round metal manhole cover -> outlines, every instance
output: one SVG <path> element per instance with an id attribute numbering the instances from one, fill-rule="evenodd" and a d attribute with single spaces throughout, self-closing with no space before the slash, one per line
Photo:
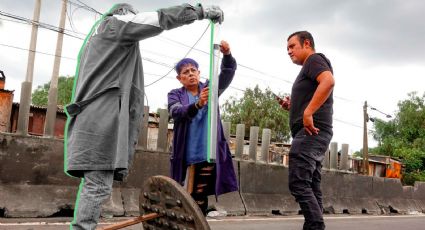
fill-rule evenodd
<path id="1" fill-rule="evenodd" d="M 163 176 L 153 176 L 148 179 L 140 195 L 139 203 L 140 215 L 155 213 L 160 214 L 160 217 L 143 222 L 143 227 L 148 230 L 161 229 L 184 230 L 211 230 L 202 212 L 191 196 L 185 191 L 183 187 L 171 178 Z"/>

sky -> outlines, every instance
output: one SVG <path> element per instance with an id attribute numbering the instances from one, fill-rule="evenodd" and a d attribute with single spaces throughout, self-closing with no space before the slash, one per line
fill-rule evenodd
<path id="1" fill-rule="evenodd" d="M 408 98 L 408 93 L 416 91 L 421 96 L 425 91 L 425 22 L 422 17 L 425 10 L 425 0 L 318 0 L 314 1 L 302 0 L 295 1 L 285 0 L 219 0 L 217 1 L 200 1 L 204 5 L 219 5 L 224 11 L 224 22 L 219 27 L 218 37 L 229 42 L 232 53 L 239 65 L 231 86 L 220 98 L 221 105 L 231 97 L 240 98 L 246 88 L 252 88 L 258 85 L 263 89 L 268 87 L 274 92 L 279 94 L 290 93 L 292 84 L 301 68 L 290 61 L 286 51 L 286 38 L 295 31 L 306 30 L 313 34 L 317 52 L 324 53 L 332 62 L 336 84 L 334 90 L 334 134 L 332 142 L 350 144 L 350 153 L 362 149 L 363 133 L 363 106 L 365 102 L 383 112 L 394 116 L 398 110 L 397 103 Z M 145 86 L 168 73 L 163 79 L 147 87 L 145 102 L 154 113 L 159 108 L 166 108 L 167 94 L 170 90 L 181 86 L 175 77 L 175 72 L 171 71 L 172 66 L 188 52 L 191 46 L 198 42 L 188 55 L 200 63 L 201 77 L 208 77 L 209 65 L 208 49 L 210 40 L 210 33 L 206 19 L 188 25 L 164 32 L 158 36 L 141 41 L 140 46 L 144 60 Z M 19 103 L 21 83 L 25 80 L 31 32 L 31 25 L 7 21 L 11 19 L 0 15 L 0 68 L 6 75 L 6 89 L 15 90 L 14 101 Z M 57 36 L 56 32 L 39 28 L 33 80 L 33 89 L 51 80 Z M 69 33 L 83 38 L 100 15 L 69 4 L 65 28 Z M 75 75 L 76 59 L 83 40 L 65 35 L 60 70 L 60 75 Z M 1 0 L 0 11 L 32 19 L 35 0 Z M 42 0 L 40 22 L 58 26 L 61 8 L 61 0 Z M 158 1 L 136 0 L 126 0 L 141 12 L 147 12 L 184 3 L 197 4 L 198 1 L 178 1 L 164 0 Z M 109 0 L 80 0 L 100 12 L 105 12 L 117 1 Z M 368 109 L 369 116 L 388 120 L 385 116 L 375 111 Z M 369 134 L 369 146 L 374 148 L 377 144 Z M 368 129 L 373 131 L 373 124 L 369 121 Z M 79 0 L 70 0 L 76 4 Z"/>

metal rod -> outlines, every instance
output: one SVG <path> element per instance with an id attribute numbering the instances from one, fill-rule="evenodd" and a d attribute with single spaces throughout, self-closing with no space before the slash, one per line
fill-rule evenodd
<path id="1" fill-rule="evenodd" d="M 115 230 L 120 229 L 133 225 L 138 224 L 142 222 L 160 217 L 160 214 L 156 213 L 152 213 L 148 214 L 141 216 L 128 220 L 116 223 L 102 228 L 99 229 L 101 230 Z"/>

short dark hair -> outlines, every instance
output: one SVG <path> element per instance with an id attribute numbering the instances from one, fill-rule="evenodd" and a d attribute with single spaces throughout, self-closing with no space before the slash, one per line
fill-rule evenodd
<path id="1" fill-rule="evenodd" d="M 301 45 L 302 47 L 303 45 L 305 40 L 309 40 L 311 45 L 312 49 L 315 50 L 315 45 L 313 37 L 310 32 L 306 31 L 298 31 L 293 33 L 288 37 L 287 41 L 289 41 L 290 38 L 294 36 L 297 36 L 299 41 Z"/>
<path id="2" fill-rule="evenodd" d="M 175 69 L 177 73 L 177 74 L 181 74 L 180 73 L 183 67 L 189 64 L 190 64 L 196 67 L 197 70 L 199 67 L 198 63 L 194 60 L 190 58 L 185 58 L 181 60 L 175 65 Z"/>

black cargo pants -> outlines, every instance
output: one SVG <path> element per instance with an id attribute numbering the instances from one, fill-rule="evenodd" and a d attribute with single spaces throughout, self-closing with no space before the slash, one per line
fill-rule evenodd
<path id="1" fill-rule="evenodd" d="M 305 219 L 303 230 L 321 230 L 325 229 L 325 226 L 323 218 L 323 213 L 322 194 L 320 186 L 321 180 L 321 168 L 325 153 L 328 148 L 333 133 L 320 130 L 318 135 L 309 135 L 302 129 L 297 132 L 293 139 L 289 155 L 289 188 L 291 193 L 299 204 Z"/>

